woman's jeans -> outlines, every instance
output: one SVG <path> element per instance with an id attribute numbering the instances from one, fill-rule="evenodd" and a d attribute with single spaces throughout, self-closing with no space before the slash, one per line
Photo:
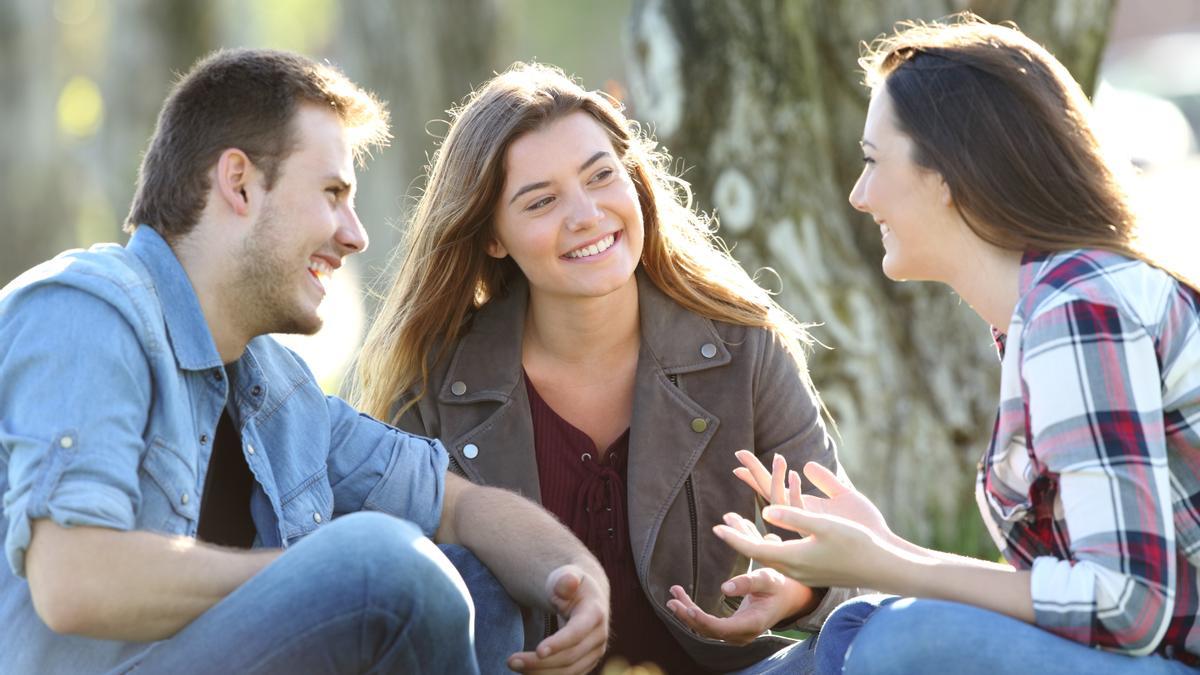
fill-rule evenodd
<path id="1" fill-rule="evenodd" d="M 173 637 L 157 643 L 123 665 L 115 672 L 162 673 L 506 673 L 506 657 L 522 649 L 523 631 L 519 609 L 487 569 L 467 550 L 459 546 L 437 547 L 411 523 L 384 514 L 363 512 L 340 517 L 289 548 L 283 555 Z"/>
<path id="2" fill-rule="evenodd" d="M 1125 675 L 1193 674 L 1199 672 L 1182 663 L 1155 655 L 1133 657 L 1095 649 L 1056 635 L 1035 626 L 995 612 L 955 602 L 873 595 L 850 600 L 837 608 L 826 621 L 817 641 L 815 658 L 817 675 L 840 673 L 851 675 L 882 673 L 962 673 L 1070 675 L 1119 673 Z"/>

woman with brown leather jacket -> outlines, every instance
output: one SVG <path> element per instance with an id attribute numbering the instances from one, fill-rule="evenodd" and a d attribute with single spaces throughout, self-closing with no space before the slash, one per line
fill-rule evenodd
<path id="1" fill-rule="evenodd" d="M 816 630 L 825 614 L 849 594 L 843 589 L 810 588 L 767 569 L 757 569 L 714 537 L 709 527 L 728 511 L 752 516 L 757 498 L 732 472 L 736 450 L 747 449 L 758 458 L 798 466 L 812 460 L 841 473 L 804 361 L 805 330 L 756 285 L 712 233 L 714 223 L 690 207 L 690 188 L 666 170 L 669 160 L 608 96 L 584 89 L 552 67 L 518 64 L 477 89 L 453 115 L 398 255 L 396 279 L 369 334 L 359 362 L 358 407 L 408 430 L 443 439 L 453 469 L 475 482 L 509 488 L 540 502 L 573 530 L 601 560 L 612 584 L 612 639 L 607 654 L 633 663 L 652 661 L 668 672 L 804 670 L 810 655 L 806 646 L 766 632 L 780 625 Z M 594 644 L 555 653 L 537 644 L 554 620 L 532 613 L 527 624 L 527 649 L 508 664 L 524 673 L 563 667 L 578 673 L 594 667 Z"/>

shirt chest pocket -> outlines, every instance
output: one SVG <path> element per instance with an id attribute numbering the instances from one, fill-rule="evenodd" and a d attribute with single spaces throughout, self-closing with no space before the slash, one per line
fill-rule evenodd
<path id="1" fill-rule="evenodd" d="M 304 481 L 299 485 L 282 496 L 281 505 L 285 541 L 289 545 L 331 520 L 333 511 L 333 497 L 326 470 L 322 470 Z"/>
<path id="2" fill-rule="evenodd" d="M 199 515 L 200 495 L 196 494 L 196 469 L 194 463 L 186 460 L 181 454 L 159 437 L 155 437 L 151 442 L 143 459 L 141 487 L 142 499 L 137 518 L 139 528 L 148 529 L 182 535 L 194 536 Z"/>

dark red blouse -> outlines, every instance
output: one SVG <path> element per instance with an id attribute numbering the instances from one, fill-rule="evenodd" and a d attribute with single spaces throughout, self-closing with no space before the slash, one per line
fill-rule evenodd
<path id="1" fill-rule="evenodd" d="M 542 399 L 526 375 L 525 379 L 531 411 L 542 504 L 581 539 L 601 563 L 611 584 L 611 639 L 605 660 L 618 656 L 633 665 L 649 661 L 654 662 L 668 674 L 696 672 L 698 668 L 659 619 L 639 583 L 630 543 L 626 510 L 626 474 L 629 433 L 628 429 L 609 447 L 602 461 L 591 438 L 561 417 Z"/>

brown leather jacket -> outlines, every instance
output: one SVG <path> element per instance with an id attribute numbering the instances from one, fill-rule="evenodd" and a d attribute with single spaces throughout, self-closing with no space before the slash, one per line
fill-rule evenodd
<path id="1" fill-rule="evenodd" d="M 757 506 L 754 493 L 730 472 L 738 464 L 732 453 L 739 449 L 753 449 L 768 467 L 774 453 L 782 453 L 793 468 L 815 460 L 841 474 L 833 443 L 795 361 L 769 331 L 711 321 L 679 307 L 639 273 L 638 279 L 642 342 L 637 370 L 629 446 L 627 489 L 629 530 L 638 575 L 652 605 L 676 638 L 698 663 L 719 671 L 747 667 L 791 643 L 783 637 L 765 635 L 742 647 L 696 636 L 665 608 L 671 584 L 683 585 L 702 608 L 719 616 L 731 614 L 735 605 L 724 600 L 719 585 L 748 569 L 748 561 L 720 541 L 710 530 L 730 510 L 752 518 Z M 400 419 L 401 429 L 442 439 L 449 452 L 451 468 L 477 483 L 507 488 L 541 502 L 529 405 L 522 377 L 521 348 L 528 290 L 523 282 L 481 309 L 451 355 L 432 370 L 427 394 Z M 815 612 L 795 622 L 800 629 L 815 630 L 834 607 L 852 594 L 845 589 L 831 589 Z M 526 623 L 527 643 L 536 645 L 549 623 L 535 612 Z"/>

